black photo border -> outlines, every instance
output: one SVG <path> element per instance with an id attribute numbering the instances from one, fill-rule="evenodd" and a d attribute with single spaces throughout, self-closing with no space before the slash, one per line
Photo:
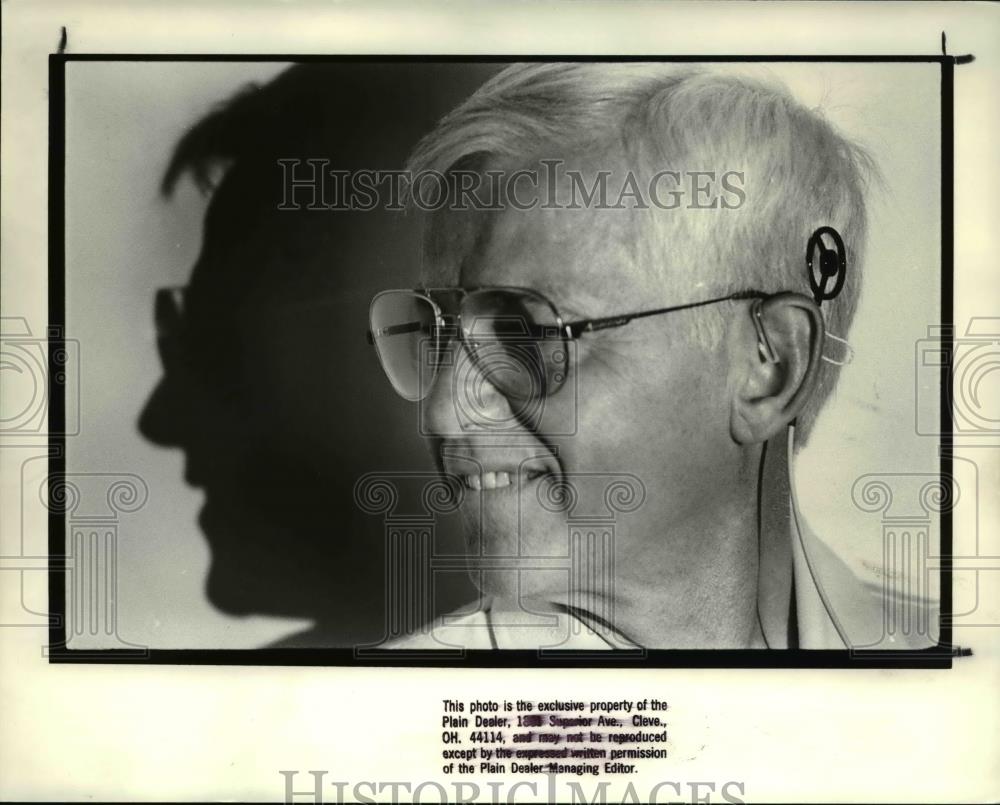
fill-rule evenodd
<path id="1" fill-rule="evenodd" d="M 649 650 L 639 653 L 610 651 L 582 656 L 576 652 L 522 650 L 386 651 L 360 652 L 351 648 L 178 649 L 72 649 L 67 644 L 66 597 L 66 512 L 50 506 L 48 518 L 48 589 L 49 625 L 46 655 L 50 663 L 263 666 L 396 666 L 502 668 L 650 668 L 920 668 L 951 669 L 954 657 L 971 653 L 952 644 L 952 594 L 953 526 L 950 506 L 941 511 L 940 634 L 938 645 L 915 651 L 819 650 L 791 649 L 759 650 Z M 940 441 L 940 478 L 952 479 L 953 424 L 950 392 L 952 381 L 954 277 L 954 67 L 972 60 L 967 56 L 933 55 L 536 55 L 382 55 L 61 53 L 49 55 L 48 287 L 49 417 L 48 489 L 52 500 L 53 485 L 66 471 L 65 433 L 66 415 L 65 386 L 53 381 L 60 369 L 55 356 L 65 339 L 65 78 L 66 63 L 79 61 L 268 62 L 508 62 L 519 61 L 760 63 L 764 62 L 939 63 L 941 70 L 941 256 L 941 345 L 945 358 L 941 370 Z"/>

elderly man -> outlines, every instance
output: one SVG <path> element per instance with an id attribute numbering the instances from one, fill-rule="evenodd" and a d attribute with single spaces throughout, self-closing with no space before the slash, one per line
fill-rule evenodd
<path id="1" fill-rule="evenodd" d="M 904 641 L 885 642 L 881 590 L 862 581 L 800 522 L 789 477 L 791 454 L 806 442 L 817 413 L 833 389 L 859 293 L 866 222 L 864 190 L 870 159 L 778 86 L 673 64 L 514 64 L 484 85 L 421 142 L 411 160 L 414 205 L 428 210 L 421 290 L 384 292 L 371 303 L 371 335 L 395 390 L 421 405 L 421 421 L 442 471 L 455 482 L 467 528 L 470 570 L 483 595 L 477 605 L 389 645 L 395 648 L 788 648 L 904 647 Z M 630 490 L 611 527 L 573 531 L 581 510 L 599 524 L 609 492 L 623 484 Z"/>

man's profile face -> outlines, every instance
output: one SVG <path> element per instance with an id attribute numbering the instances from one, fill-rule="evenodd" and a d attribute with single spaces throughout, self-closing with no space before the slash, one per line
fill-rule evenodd
<path id="1" fill-rule="evenodd" d="M 694 310 L 640 320 L 623 327 L 583 334 L 570 354 L 575 380 L 542 401 L 544 407 L 535 427 L 512 416 L 518 405 L 499 394 L 479 392 L 484 421 L 504 423 L 500 430 L 462 424 L 462 412 L 470 407 L 454 368 L 442 367 L 430 397 L 424 401 L 426 426 L 437 439 L 445 471 L 461 476 L 508 471 L 511 486 L 467 490 L 462 503 L 472 555 L 566 556 L 570 521 L 566 511 L 552 511 L 540 502 L 545 486 L 562 473 L 578 493 L 575 516 L 614 516 L 603 504 L 604 490 L 617 473 L 636 475 L 645 489 L 645 502 L 636 512 L 615 518 L 614 595 L 621 606 L 642 606 L 630 593 L 652 583 L 674 590 L 686 610 L 713 591 L 691 588 L 691 580 L 712 563 L 739 561 L 746 547 L 726 540 L 724 498 L 747 482 L 730 431 L 729 373 L 726 339 L 717 348 L 705 348 L 688 335 L 695 318 L 706 313 Z M 634 265 L 633 232 L 624 225 L 627 212 L 616 210 L 506 210 L 479 225 L 478 238 L 462 235 L 463 220 L 445 221 L 442 242 L 479 244 L 431 256 L 429 271 L 462 286 L 520 286 L 539 290 L 554 302 L 564 321 L 624 314 L 707 298 L 721 290 L 683 243 L 660 261 L 661 278 Z M 523 572 L 488 572 L 479 577 L 485 592 L 514 598 L 536 596 L 565 601 L 568 588 L 566 571 L 534 569 Z M 575 581 L 573 590 L 598 597 L 611 594 L 605 582 Z M 683 299 L 666 292 L 670 286 L 685 288 Z M 523 465 L 547 475 L 514 472 Z"/>

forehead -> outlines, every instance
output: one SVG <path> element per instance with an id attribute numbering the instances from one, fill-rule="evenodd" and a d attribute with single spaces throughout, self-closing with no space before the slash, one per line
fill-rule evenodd
<path id="1" fill-rule="evenodd" d="M 449 226 L 466 231 L 450 238 L 450 249 L 434 258 L 436 278 L 447 279 L 444 283 L 470 287 L 495 285 L 528 287 L 542 292 L 567 312 L 587 313 L 607 310 L 610 304 L 633 303 L 654 294 L 648 273 L 640 270 L 636 260 L 638 229 L 628 219 L 628 212 L 620 210 L 548 209 L 535 207 L 528 210 L 511 210 L 477 215 L 475 220 L 453 221 Z"/>
<path id="2" fill-rule="evenodd" d="M 379 210 L 361 211 L 330 209 L 285 211 L 278 208 L 268 172 L 234 168 L 213 193 L 205 217 L 201 248 L 188 284 L 197 295 L 226 310 L 240 303 L 252 303 L 262 308 L 281 304 L 288 300 L 310 300 L 354 288 L 370 291 L 374 284 L 368 267 L 402 265 L 396 254 L 407 256 L 405 235 L 415 237 L 416 231 L 400 230 L 401 216 Z M 400 236 L 387 239 L 386 230 Z"/>

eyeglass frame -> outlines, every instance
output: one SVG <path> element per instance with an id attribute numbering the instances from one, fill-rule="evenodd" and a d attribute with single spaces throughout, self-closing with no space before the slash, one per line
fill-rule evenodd
<path id="1" fill-rule="evenodd" d="M 554 315 L 556 322 L 554 326 L 564 343 L 578 340 L 583 334 L 624 326 L 638 319 L 703 307 L 721 302 L 750 300 L 754 301 L 754 321 L 762 351 L 773 362 L 778 362 L 778 357 L 766 335 L 760 319 L 760 304 L 775 294 L 755 289 L 746 289 L 710 299 L 653 309 L 596 318 L 564 321 L 555 303 L 541 292 L 535 289 L 521 286 L 478 286 L 470 287 L 455 286 L 451 287 L 404 289 L 387 289 L 376 294 L 369 305 L 369 324 L 371 320 L 371 312 L 379 298 L 388 294 L 399 293 L 410 294 L 431 303 L 435 318 L 434 339 L 453 328 L 446 321 L 445 315 L 452 317 L 457 325 L 454 329 L 455 335 L 448 335 L 448 341 L 457 337 L 473 361 L 478 361 L 471 336 L 462 325 L 461 306 L 466 298 L 474 293 L 494 291 L 516 291 L 544 302 Z M 389 376 L 375 340 L 380 336 L 404 334 L 413 330 L 396 329 L 407 325 L 382 328 L 375 334 L 370 327 L 366 334 L 368 343 L 375 347 L 384 372 Z M 459 295 L 458 313 L 445 314 L 433 295 L 440 295 L 447 293 Z M 422 400 L 429 395 L 437 376 L 437 367 L 434 366 L 434 375 Z M 557 393 L 565 382 L 565 378 L 547 396 Z M 492 338 L 493 342 L 502 342 L 504 338 Z"/>

